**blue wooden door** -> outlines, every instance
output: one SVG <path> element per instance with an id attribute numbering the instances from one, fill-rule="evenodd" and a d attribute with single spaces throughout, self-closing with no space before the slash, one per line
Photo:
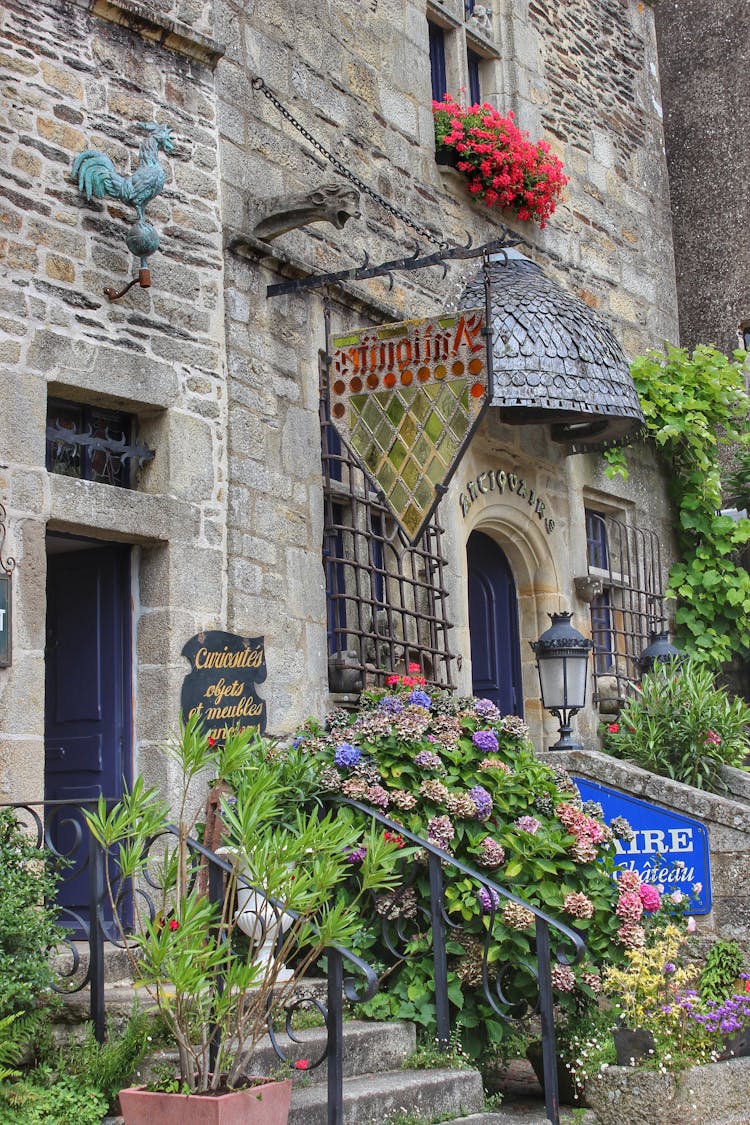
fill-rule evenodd
<path id="1" fill-rule="evenodd" d="M 515 584 L 507 558 L 495 541 L 481 532 L 472 532 L 467 547 L 470 633 L 471 637 L 472 689 L 475 695 L 492 700 L 504 714 L 523 715 L 517 600 Z"/>
<path id="2" fill-rule="evenodd" d="M 54 847 L 73 861 L 59 889 L 59 901 L 65 912 L 62 921 L 72 923 L 80 933 L 88 917 L 88 884 L 87 843 L 81 827 L 80 802 L 103 795 L 114 799 L 122 795 L 124 777 L 129 773 L 130 745 L 130 666 L 129 559 L 127 549 L 115 546 L 48 553 L 45 724 L 45 800 L 71 802 L 71 806 L 48 813 L 47 830 Z M 71 541 L 49 539 L 50 546 L 71 545 Z"/>

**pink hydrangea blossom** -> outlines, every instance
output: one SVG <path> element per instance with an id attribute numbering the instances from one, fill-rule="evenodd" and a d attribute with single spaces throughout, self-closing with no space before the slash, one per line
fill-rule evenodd
<path id="1" fill-rule="evenodd" d="M 620 918 L 627 924 L 634 924 L 638 922 L 642 916 L 644 908 L 639 892 L 633 891 L 625 891 L 619 898 L 615 910 L 616 915 Z"/>
<path id="2" fill-rule="evenodd" d="M 639 888 L 639 894 L 644 910 L 649 913 L 655 913 L 660 909 L 661 903 L 661 897 L 658 890 L 652 885 L 643 883 Z"/>

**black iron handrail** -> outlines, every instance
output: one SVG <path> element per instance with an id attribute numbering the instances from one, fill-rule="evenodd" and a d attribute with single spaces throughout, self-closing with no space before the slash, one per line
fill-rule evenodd
<path id="1" fill-rule="evenodd" d="M 567 957 L 561 945 L 555 949 L 555 958 L 560 964 L 578 964 L 585 954 L 585 941 L 579 932 L 523 899 L 425 839 L 409 831 L 401 824 L 374 809 L 359 802 L 333 793 L 325 799 L 328 803 L 352 808 L 427 852 L 430 889 L 430 910 L 435 989 L 437 1040 L 442 1049 L 447 1048 L 450 1038 L 450 1011 L 446 941 L 446 926 L 451 924 L 446 914 L 443 895 L 443 865 L 449 865 L 489 891 L 489 924 L 482 965 L 483 991 L 488 1003 L 498 1014 L 506 1015 L 491 994 L 488 971 L 488 956 L 494 920 L 500 897 L 520 906 L 534 914 L 537 964 L 536 978 L 539 990 L 537 1006 L 541 1022 L 545 1103 L 548 1120 L 555 1125 L 559 1125 L 559 1105 L 551 969 L 551 951 L 550 928 L 558 931 L 573 947 L 573 956 Z M 499 976 L 497 989 L 502 988 Z"/>
<path id="2" fill-rule="evenodd" d="M 443 895 L 443 864 L 453 867 L 490 892 L 489 925 L 482 968 L 484 995 L 496 1013 L 505 1014 L 491 994 L 488 973 L 488 955 L 493 923 L 500 897 L 523 907 L 534 915 L 537 959 L 538 1007 L 541 1022 L 546 1112 L 551 1125 L 560 1125 L 551 974 L 551 927 L 572 945 L 573 955 L 568 957 L 559 945 L 554 958 L 562 964 L 578 964 L 585 954 L 585 943 L 580 933 L 521 898 L 450 854 L 369 806 L 334 794 L 327 802 L 352 808 L 423 849 L 428 860 L 437 1033 L 438 1042 L 446 1048 L 450 1038 L 446 928 L 451 925 L 445 910 Z M 327 1048 L 311 1069 L 327 1058 L 328 1125 L 343 1125 L 343 996 L 353 1003 L 369 1000 L 378 989 L 378 978 L 371 966 L 347 948 L 327 945 L 327 1006 L 316 1002 L 327 1027 Z M 89 944 L 89 965 L 80 983 L 73 987 L 57 987 L 60 992 L 77 992 L 90 985 L 90 1015 L 98 1041 L 106 1036 L 104 943 L 121 944 L 108 927 L 104 914 L 107 857 L 103 848 L 89 831 L 87 854 L 81 869 L 89 869 L 89 921 L 67 909 L 67 913 Z M 186 845 L 209 863 L 208 897 L 217 902 L 223 897 L 223 877 L 234 874 L 239 886 L 254 890 L 279 914 L 300 915 L 252 884 L 227 861 L 190 836 Z M 93 800 L 0 803 L 0 807 L 28 813 L 37 829 L 37 845 L 64 859 L 52 843 L 44 816 L 47 810 L 81 810 L 97 805 Z M 344 978 L 344 961 L 349 962 L 365 979 L 365 988 L 358 993 L 352 978 Z M 72 852 L 81 846 L 86 822 L 68 821 L 75 829 Z M 73 966 L 68 976 L 76 975 L 81 958 L 69 939 Z M 268 1026 L 272 1045 L 278 1056 L 285 1059 L 272 1028 Z M 178 830 L 172 825 L 166 831 L 179 836 Z"/>
<path id="3" fill-rule="evenodd" d="M 337 944 L 327 944 L 324 951 L 327 959 L 327 1004 L 313 1001 L 323 1017 L 327 1033 L 326 1050 L 305 1069 L 313 1069 L 327 1059 L 327 1125 L 343 1125 L 343 1026 L 344 998 L 353 1003 L 364 1002 L 372 998 L 378 988 L 378 978 L 373 968 L 351 950 Z M 73 921 L 89 947 L 89 964 L 79 983 L 70 988 L 55 986 L 58 992 L 75 993 L 90 985 L 90 1016 L 97 1040 L 102 1043 L 106 1037 L 104 946 L 108 942 L 119 947 L 122 943 L 105 923 L 104 907 L 108 897 L 106 889 L 106 852 L 82 820 L 65 820 L 75 828 L 70 855 L 82 845 L 84 831 L 89 832 L 86 857 L 79 870 L 89 867 L 88 920 L 67 908 L 61 908 L 60 924 L 65 928 L 67 920 Z M 208 893 L 212 902 L 222 902 L 224 893 L 223 885 L 225 876 L 233 876 L 238 886 L 252 890 L 260 895 L 276 914 L 299 918 L 298 913 L 254 885 L 228 862 L 192 837 L 187 837 L 185 842 L 191 851 L 201 856 L 209 864 Z M 0 802 L 0 808 L 10 808 L 30 816 L 37 834 L 37 847 L 47 849 L 59 859 L 67 859 L 54 846 L 45 822 L 46 810 L 69 809 L 73 811 L 96 807 L 97 799 L 76 801 Z M 80 956 L 71 938 L 66 938 L 74 964 L 68 977 L 76 974 L 80 964 Z M 364 977 L 364 987 L 357 988 L 354 978 L 343 973 L 346 962 Z M 280 1059 L 287 1061 L 269 1020 L 268 1032 L 274 1050 Z M 169 825 L 165 831 L 179 837 L 178 828 Z M 215 1058 L 217 1042 L 212 1036 L 211 1050 Z M 124 928 L 118 920 L 117 926 L 121 935 L 126 937 Z M 314 920 L 309 920 L 310 927 L 317 932 Z M 289 1007 L 289 1011 L 302 1001 L 295 1001 Z"/>

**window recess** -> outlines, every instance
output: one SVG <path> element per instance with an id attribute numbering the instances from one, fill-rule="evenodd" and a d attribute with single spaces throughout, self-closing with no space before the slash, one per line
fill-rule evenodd
<path id="1" fill-rule="evenodd" d="M 48 400 L 46 431 L 46 469 L 52 473 L 127 488 L 133 487 L 136 469 L 153 459 L 155 452 L 135 439 L 136 419 L 132 414 L 52 398 Z"/>
<path id="2" fill-rule="evenodd" d="M 651 633 L 662 628 L 666 616 L 660 542 L 656 532 L 630 524 L 610 513 L 586 508 L 588 576 L 601 581 L 602 591 L 590 603 L 592 638 L 594 643 L 593 668 L 596 702 L 609 699 L 625 700 L 629 685 L 641 678 L 637 659 L 650 640 Z"/>
<path id="3" fill-rule="evenodd" d="M 325 569 L 330 691 L 354 694 L 367 687 L 382 686 L 388 673 L 406 671 L 410 663 L 418 663 L 428 681 L 444 688 L 452 688 L 449 632 L 452 627 L 447 615 L 447 593 L 444 577 L 446 563 L 442 549 L 442 530 L 435 515 L 418 543 L 411 547 L 379 497 L 378 492 L 331 424 L 323 371 L 320 409 L 324 498 L 323 562 Z"/>

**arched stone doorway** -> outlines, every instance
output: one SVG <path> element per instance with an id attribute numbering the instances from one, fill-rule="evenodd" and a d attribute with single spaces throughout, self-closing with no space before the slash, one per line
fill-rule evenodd
<path id="1" fill-rule="evenodd" d="M 504 714 L 524 715 L 520 651 L 518 605 L 515 580 L 506 555 L 493 538 L 475 530 L 469 537 L 467 548 L 468 592 L 472 669 L 472 690 L 475 696 L 491 699 Z"/>

